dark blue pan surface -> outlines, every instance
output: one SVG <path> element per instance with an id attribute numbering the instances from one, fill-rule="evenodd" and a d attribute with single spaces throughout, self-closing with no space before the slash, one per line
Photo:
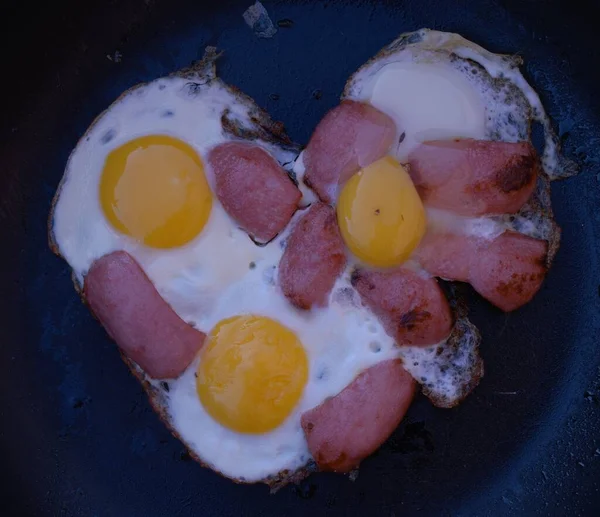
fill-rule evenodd
<path id="1" fill-rule="evenodd" d="M 600 52 L 593 10 L 575 2 L 532 1 L 264 2 L 274 21 L 284 21 L 273 39 L 258 39 L 241 19 L 248 2 L 129 0 L 49 2 L 38 7 L 13 1 L 3 5 L 2 126 L 0 156 L 1 307 L 0 314 L 0 454 L 3 476 L 0 486 L 0 515 L 106 517 L 220 515 L 442 515 L 599 515 L 600 509 Z M 540 92 L 564 142 L 567 155 L 582 163 L 581 175 L 553 185 L 555 215 L 563 230 L 562 246 L 545 285 L 532 303 L 507 317 L 470 293 L 473 320 L 482 329 L 486 376 L 472 395 L 457 410 L 438 410 L 419 395 L 402 425 L 378 453 L 364 462 L 357 481 L 330 474 L 316 474 L 297 487 L 287 487 L 272 497 L 265 486 L 237 486 L 194 463 L 151 410 L 140 385 L 130 374 L 113 345 L 73 290 L 67 265 L 48 250 L 45 219 L 69 153 L 94 117 L 130 86 L 171 72 L 200 57 L 209 44 L 226 51 L 217 68 L 223 79 L 241 88 L 286 125 L 292 138 L 304 144 L 319 118 L 336 103 L 347 76 L 399 33 L 424 27 L 456 31 L 494 51 L 523 54 L 526 75 Z"/>

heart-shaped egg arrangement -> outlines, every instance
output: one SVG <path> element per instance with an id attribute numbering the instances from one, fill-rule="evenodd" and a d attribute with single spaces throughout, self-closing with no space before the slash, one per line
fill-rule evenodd
<path id="1" fill-rule="evenodd" d="M 559 234 L 549 203 L 549 180 L 571 172 L 571 165 L 560 156 L 557 142 L 537 95 L 520 75 L 518 58 L 492 54 L 457 35 L 424 29 L 400 36 L 356 72 L 347 82 L 340 104 L 325 114 L 303 152 L 252 100 L 216 77 L 214 48 L 197 66 L 128 90 L 95 120 L 72 152 L 54 202 L 50 222 L 50 246 L 71 265 L 76 286 L 122 352 L 126 362 L 143 383 L 157 412 L 201 463 L 239 482 L 265 482 L 275 487 L 317 470 L 349 472 L 384 442 L 403 419 L 418 386 L 439 407 L 453 407 L 473 390 L 484 373 L 477 332 L 449 281 L 468 282 L 479 294 L 506 312 L 526 304 L 539 289 L 558 246 Z M 540 160 L 529 139 L 533 120 L 542 123 L 547 141 Z"/>

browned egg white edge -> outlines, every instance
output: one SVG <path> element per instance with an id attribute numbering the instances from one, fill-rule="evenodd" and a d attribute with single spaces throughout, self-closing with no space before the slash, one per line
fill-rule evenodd
<path id="1" fill-rule="evenodd" d="M 436 352 L 439 355 L 446 354 L 451 356 L 457 353 L 464 340 L 471 336 L 473 340 L 473 347 L 469 354 L 468 373 L 465 377 L 469 378 L 470 382 L 462 385 L 459 394 L 453 399 L 448 399 L 440 395 L 423 383 L 419 383 L 423 393 L 431 402 L 434 406 L 445 409 L 449 409 L 458 406 L 477 386 L 484 375 L 484 362 L 479 353 L 479 348 L 482 341 L 482 336 L 478 329 L 468 318 L 468 307 L 465 298 L 461 295 L 459 283 L 453 283 L 447 282 L 443 287 L 445 297 L 447 298 L 455 320 L 451 333 L 444 343 L 439 345 Z"/>

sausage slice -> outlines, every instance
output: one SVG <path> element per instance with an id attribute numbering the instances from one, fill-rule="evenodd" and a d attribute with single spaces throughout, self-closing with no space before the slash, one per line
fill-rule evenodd
<path id="1" fill-rule="evenodd" d="M 216 194 L 224 208 L 233 219 L 258 242 L 267 243 L 283 230 L 298 207 L 301 197 L 301 193 L 275 159 L 267 152 L 257 145 L 241 142 L 228 142 L 215 147 L 209 152 L 208 159 L 215 178 Z"/>
<path id="2" fill-rule="evenodd" d="M 547 272 L 546 260 L 548 251 L 548 241 L 537 239 L 514 232 L 506 232 L 491 240 L 462 235 L 443 233 L 434 233 L 426 234 L 415 254 L 423 267 L 431 274 L 450 280 L 469 282 L 476 291 L 493 304 L 506 312 L 515 310 L 531 300 L 540 288 Z"/>
<path id="3" fill-rule="evenodd" d="M 205 334 L 195 329 L 181 319 L 164 300 L 136 261 L 126 251 L 116 251 L 102 257 L 93 263 L 84 281 L 84 295 L 93 312 L 124 353 L 141 367 L 152 378 L 174 378 L 180 375 L 192 361 L 204 342 Z"/>
<path id="4" fill-rule="evenodd" d="M 381 362 L 362 372 L 343 391 L 302 415 L 301 422 L 310 451 L 319 468 L 324 471 L 347 472 L 358 466 L 361 461 L 376 450 L 394 431 L 404 416 L 413 398 L 415 390 L 415 382 L 402 366 L 401 360 L 394 359 Z"/>
<path id="5" fill-rule="evenodd" d="M 284 295 L 296 306 L 303 309 L 308 309 L 315 305 L 325 305 L 329 294 L 337 278 L 346 265 L 345 247 L 338 227 L 335 210 L 331 207 L 323 203 L 316 203 L 311 206 L 298 222 L 292 231 L 280 262 L 279 271 L 279 281 Z"/>
<path id="6" fill-rule="evenodd" d="M 357 171 L 384 156 L 390 147 L 396 136 L 396 127 L 394 121 L 387 115 L 368 104 L 354 101 L 345 100 L 327 113 L 317 126 L 303 154 L 305 169 L 304 182 L 315 191 L 321 200 L 328 203 L 334 202 L 337 197 L 338 186 L 342 185 Z"/>
<path id="7" fill-rule="evenodd" d="M 372 271 L 358 268 L 352 273 L 351 282 L 359 294 L 362 300 L 381 321 L 387 333 L 394 338 L 399 345 L 430 345 L 440 342 L 450 334 L 454 321 L 448 302 L 436 279 L 424 277 L 406 267 L 385 271 Z"/>
<path id="8" fill-rule="evenodd" d="M 539 161 L 534 148 L 529 142 L 514 143 L 468 139 L 425 141 L 409 154 L 409 172 L 424 202 L 430 206 L 449 210 L 462 215 L 476 216 L 490 214 L 516 213 L 530 197 L 534 189 L 539 171 Z"/>

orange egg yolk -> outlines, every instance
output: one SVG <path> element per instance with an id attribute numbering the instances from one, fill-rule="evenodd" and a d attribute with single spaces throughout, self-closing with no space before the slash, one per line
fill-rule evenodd
<path id="1" fill-rule="evenodd" d="M 211 331 L 201 352 L 197 375 L 197 392 L 200 400 L 207 412 L 222 425 L 234 431 L 245 433 L 265 433 L 278 427 L 290 414 L 301 398 L 308 376 L 308 359 L 301 343 L 293 332 L 276 321 L 269 318 L 253 315 L 243 315 L 222 320 Z"/>
<path id="2" fill-rule="evenodd" d="M 398 265 L 407 260 L 422 238 L 426 228 L 426 218 L 423 205 L 408 173 L 393 157 L 386 156 L 364 168 L 350 178 L 343 187 L 337 203 L 337 216 L 342 236 L 347 246 L 354 255 L 367 264 L 380 267 L 389 267 Z"/>
<path id="3" fill-rule="evenodd" d="M 170 248 L 184 245 L 201 232 L 209 217 L 212 205 L 212 196 L 205 176 L 203 163 L 193 148 L 181 140 L 165 135 L 149 135 L 134 139 L 111 151 L 105 162 L 100 183 L 100 202 L 107 220 L 119 231 L 152 247 L 161 248 Z"/>

